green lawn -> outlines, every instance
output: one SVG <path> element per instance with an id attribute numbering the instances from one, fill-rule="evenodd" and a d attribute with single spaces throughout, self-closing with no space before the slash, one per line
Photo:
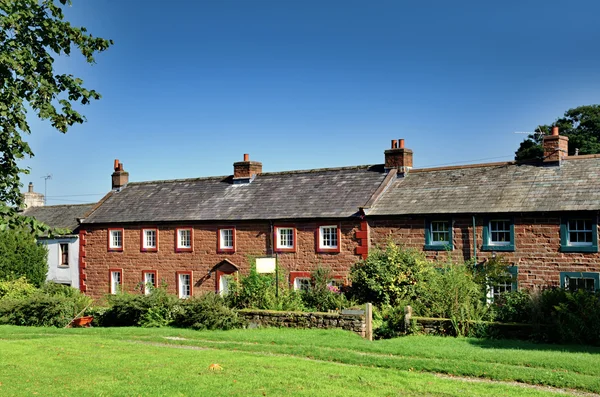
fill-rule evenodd
<path id="1" fill-rule="evenodd" d="M 394 396 L 398 395 L 463 396 L 525 396 L 558 395 L 547 389 L 533 389 L 525 384 L 542 385 L 600 393 L 600 349 L 566 346 L 538 345 L 520 342 L 414 336 L 382 341 L 368 342 L 353 334 L 341 331 L 276 329 L 199 332 L 189 330 L 125 328 L 61 329 L 0 326 L 0 396 L 57 396 L 82 394 L 104 396 L 170 395 L 221 396 L 305 395 L 310 396 Z M 482 378 L 493 382 L 470 382 L 460 379 L 441 378 L 433 373 Z M 208 366 L 217 362 L 223 370 L 211 371 Z M 517 381 L 523 385 L 515 385 L 494 381 Z"/>

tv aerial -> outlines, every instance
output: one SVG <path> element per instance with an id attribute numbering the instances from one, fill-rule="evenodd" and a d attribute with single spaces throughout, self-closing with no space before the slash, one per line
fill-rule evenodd
<path id="1" fill-rule="evenodd" d="M 45 180 L 44 185 L 44 205 L 48 204 L 47 203 L 47 181 L 50 179 L 52 179 L 52 174 L 47 174 L 47 175 L 40 177 L 43 178 Z"/>
<path id="2" fill-rule="evenodd" d="M 540 139 L 546 134 L 542 131 L 541 126 L 538 126 L 535 132 L 525 131 L 516 131 L 513 133 L 518 134 L 523 134 L 534 135 L 535 138 L 539 140 Z"/>

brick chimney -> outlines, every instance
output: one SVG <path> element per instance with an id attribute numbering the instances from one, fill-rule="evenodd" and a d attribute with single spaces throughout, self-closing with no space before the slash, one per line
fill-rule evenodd
<path id="1" fill-rule="evenodd" d="M 568 137 L 559 135 L 559 128 L 555 126 L 556 127 L 552 127 L 552 131 L 551 135 L 544 136 L 543 140 L 544 158 L 544 163 L 552 163 L 559 162 L 565 158 L 568 154 Z"/>
<path id="2" fill-rule="evenodd" d="M 249 154 L 244 154 L 244 160 L 240 162 L 236 162 L 233 164 L 234 168 L 233 183 L 235 184 L 246 183 L 250 183 L 254 178 L 258 174 L 262 173 L 262 163 L 255 161 L 250 161 Z"/>
<path id="3" fill-rule="evenodd" d="M 397 140 L 391 140 L 391 149 L 385 150 L 385 169 L 386 173 L 392 169 L 396 167 L 399 173 L 407 173 L 413 166 L 413 151 L 409 149 L 404 148 L 404 139 Z"/>
<path id="4" fill-rule="evenodd" d="M 124 171 L 123 164 L 118 161 L 120 160 L 116 159 L 114 161 L 114 171 L 112 175 L 112 190 L 123 188 L 128 182 L 129 178 L 129 172 Z"/>

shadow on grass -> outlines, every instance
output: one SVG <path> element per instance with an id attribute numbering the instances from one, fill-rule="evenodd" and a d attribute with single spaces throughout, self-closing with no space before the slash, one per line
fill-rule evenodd
<path id="1" fill-rule="evenodd" d="M 513 339 L 483 339 L 469 338 L 468 342 L 475 346 L 488 349 L 507 349 L 526 350 L 549 351 L 579 353 L 600 354 L 600 347 L 587 345 L 581 345 L 569 344 L 571 345 L 561 344 L 539 343 Z"/>

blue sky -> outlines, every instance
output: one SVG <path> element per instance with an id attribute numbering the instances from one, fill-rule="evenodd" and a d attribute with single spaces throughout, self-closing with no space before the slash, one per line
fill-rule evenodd
<path id="1" fill-rule="evenodd" d="M 569 108 L 600 102 L 600 23 L 600 1 L 433 1 L 271 0 L 157 1 L 75 0 L 66 15 L 74 24 L 86 26 L 93 35 L 114 39 L 115 45 L 97 57 L 97 65 L 89 66 L 78 56 L 57 59 L 56 70 L 80 75 L 88 87 L 98 90 L 104 98 L 83 108 L 88 121 L 64 135 L 32 117 L 32 134 L 26 137 L 36 156 L 21 163 L 32 171 L 21 178 L 24 185 L 32 180 L 36 191 L 44 193 L 44 175 L 53 174 L 47 185 L 48 204 L 94 202 L 110 189 L 113 160 L 118 158 L 130 173 L 130 181 L 182 178 L 232 174 L 232 162 L 241 160 L 244 152 L 253 160 L 262 161 L 264 172 L 381 163 L 391 139 L 405 138 L 406 147 L 413 149 L 415 167 L 511 160 L 523 136 L 513 132 L 533 130 L 538 124 L 551 123 Z"/>

